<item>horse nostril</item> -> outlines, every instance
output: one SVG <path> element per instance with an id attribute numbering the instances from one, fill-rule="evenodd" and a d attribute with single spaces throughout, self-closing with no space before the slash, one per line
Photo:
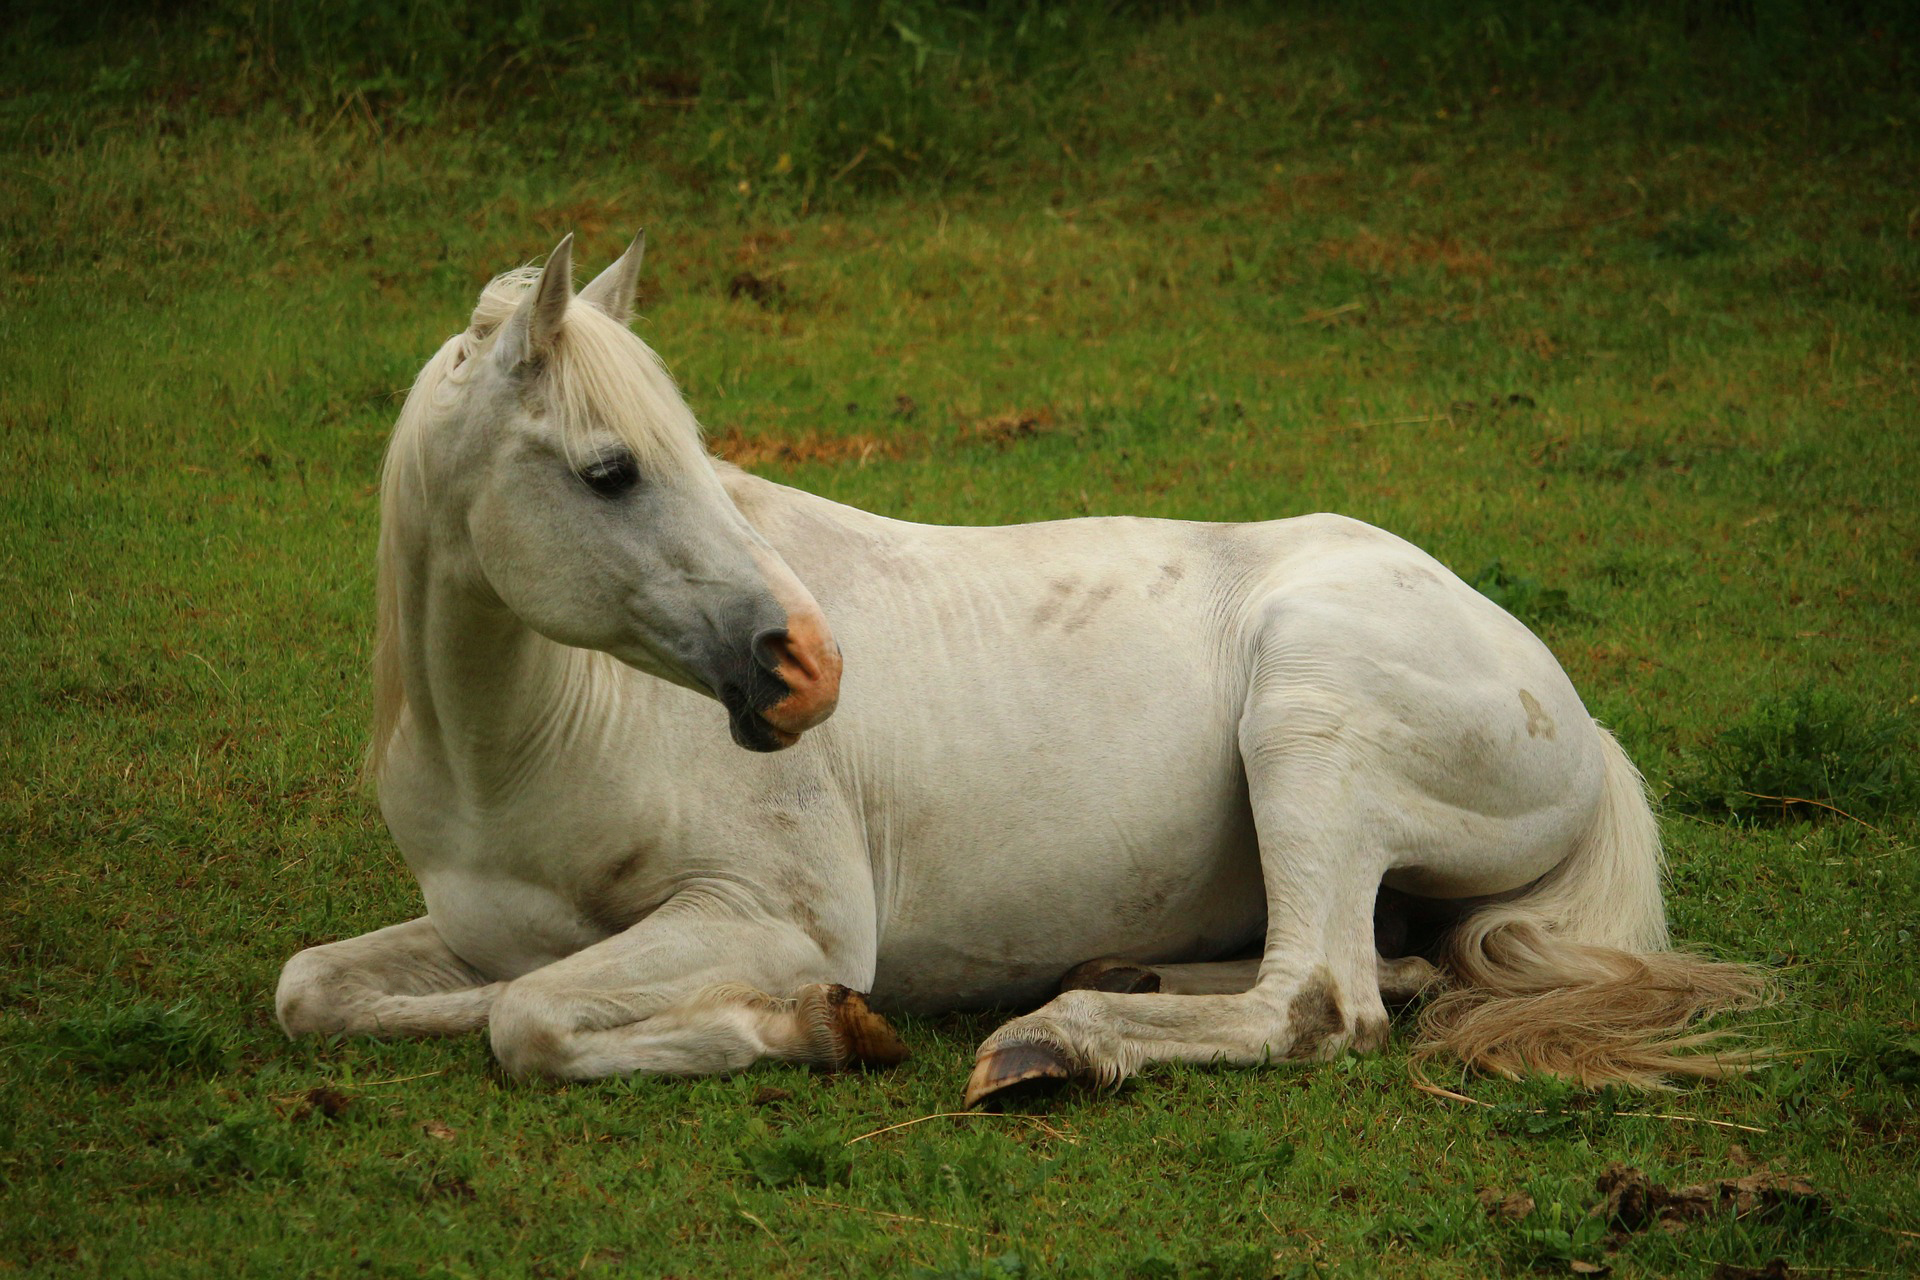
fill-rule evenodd
<path id="1" fill-rule="evenodd" d="M 770 628 L 759 633 L 752 639 L 751 650 L 757 663 L 768 672 L 777 676 L 783 675 L 782 667 L 795 659 L 788 631 L 784 628 Z"/>

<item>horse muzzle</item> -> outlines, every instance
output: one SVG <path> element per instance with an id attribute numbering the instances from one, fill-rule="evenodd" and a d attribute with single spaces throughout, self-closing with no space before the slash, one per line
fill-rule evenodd
<path id="1" fill-rule="evenodd" d="M 786 626 L 762 630 L 750 641 L 751 663 L 745 682 L 725 684 L 718 692 L 728 711 L 732 736 L 738 745 L 754 751 L 774 751 L 793 745 L 803 733 L 829 718 L 837 704 L 842 667 L 839 650 L 823 618 L 816 611 L 790 614 Z"/>

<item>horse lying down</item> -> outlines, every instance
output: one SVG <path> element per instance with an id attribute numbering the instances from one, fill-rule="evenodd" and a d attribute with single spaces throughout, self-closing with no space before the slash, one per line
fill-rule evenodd
<path id="1" fill-rule="evenodd" d="M 428 1037 L 486 1028 L 506 1070 L 563 1077 L 735 1071 L 765 1057 L 829 1067 L 897 1062 L 907 1051 L 879 1012 L 1038 1005 L 985 1040 L 964 1097 L 973 1106 L 1074 1079 L 1113 1083 L 1157 1061 L 1247 1065 L 1380 1047 L 1390 1005 L 1426 990 L 1425 1041 L 1493 1072 L 1556 1071 L 1590 1084 L 1729 1070 L 1728 1059 L 1696 1052 L 1695 1018 L 1757 998 L 1752 972 L 1667 949 L 1657 831 L 1636 772 L 1532 633 L 1414 546 L 1366 524 L 1326 514 L 1237 526 L 1100 518 L 1001 528 L 932 527 L 885 519 L 754 477 L 706 456 L 695 420 L 655 354 L 628 330 L 641 243 L 575 294 L 568 237 L 544 265 L 501 275 L 420 374 L 395 427 L 381 486 L 373 770 L 385 819 L 425 898 L 423 917 L 296 954 L 282 971 L 276 1005 L 286 1032 Z"/>

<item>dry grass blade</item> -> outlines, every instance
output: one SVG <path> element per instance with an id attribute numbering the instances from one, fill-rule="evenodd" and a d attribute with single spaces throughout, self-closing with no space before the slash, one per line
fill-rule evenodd
<path id="1" fill-rule="evenodd" d="M 1673 1122 L 1694 1123 L 1758 1134 L 1768 1133 L 1767 1129 L 1728 1121 L 1670 1113 L 1621 1111 L 1614 1113 L 1623 1118 L 1650 1118 Z M 1413 1077 L 1410 1082 L 1416 1090 L 1434 1096 L 1491 1110 L 1495 1104 L 1447 1089 Z M 1541 1115 L 1546 1113 L 1541 1109 L 1530 1109 L 1525 1114 Z"/>
<path id="2" fill-rule="evenodd" d="M 1779 803 L 1783 809 L 1789 806 L 1801 804 L 1811 805 L 1834 813 L 1879 834 L 1885 835 L 1881 829 L 1831 804 L 1818 800 L 1798 797 L 1771 795 L 1742 790 L 1741 794 L 1757 799 Z"/>
<path id="3" fill-rule="evenodd" d="M 373 1081 L 363 1084 L 340 1084 L 338 1088 L 365 1091 L 442 1075 L 451 1068 L 442 1068 L 436 1070 L 384 1080 Z"/>
<path id="4" fill-rule="evenodd" d="M 931 1114 L 890 1125 L 848 1139 L 844 1145 L 850 1146 L 865 1140 L 934 1120 L 949 1119 L 987 1119 L 1024 1121 L 1050 1138 L 1078 1145 L 1078 1140 L 1050 1124 L 1042 1117 L 1029 1114 L 964 1111 Z"/>
<path id="5" fill-rule="evenodd" d="M 1006 1239 L 1003 1233 L 949 1221 L 896 1213 L 862 1207 L 814 1197 L 803 1197 L 802 1203 L 859 1213 L 895 1222 L 929 1225 L 968 1232 L 974 1234 Z"/>

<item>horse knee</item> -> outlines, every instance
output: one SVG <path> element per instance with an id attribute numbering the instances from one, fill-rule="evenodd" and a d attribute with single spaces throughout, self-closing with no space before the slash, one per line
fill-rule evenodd
<path id="1" fill-rule="evenodd" d="M 569 1049 L 570 1030 L 558 1014 L 552 998 L 525 981 L 509 984 L 495 1001 L 489 1021 L 490 1043 L 496 1058 L 509 1075 L 518 1077 L 531 1075 L 562 1076 L 572 1055 Z"/>
<path id="2" fill-rule="evenodd" d="M 284 965 L 276 988 L 275 1005 L 278 1020 L 288 1038 L 339 1033 L 347 1029 L 348 1019 L 338 1000 L 337 984 L 332 965 L 310 949 L 296 954 Z"/>

